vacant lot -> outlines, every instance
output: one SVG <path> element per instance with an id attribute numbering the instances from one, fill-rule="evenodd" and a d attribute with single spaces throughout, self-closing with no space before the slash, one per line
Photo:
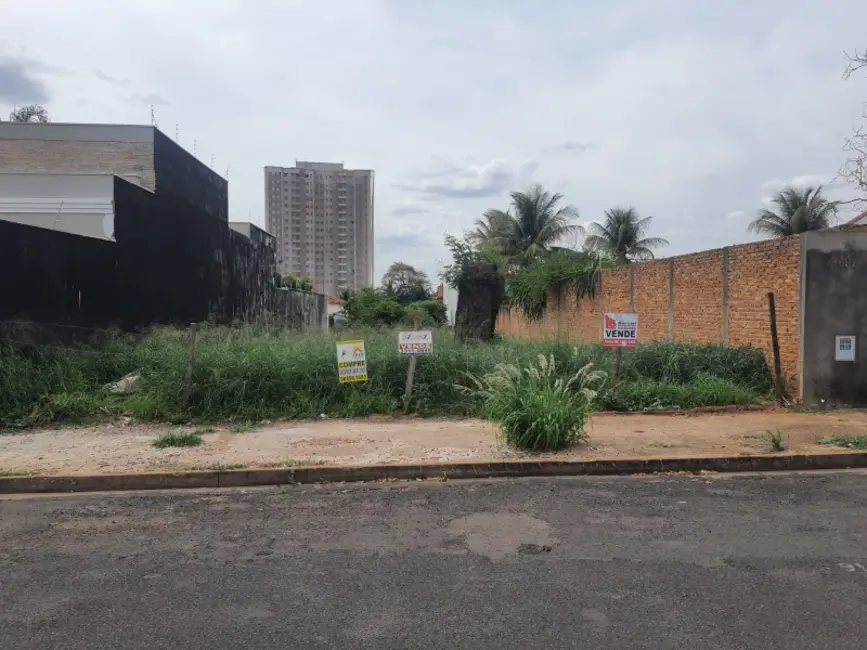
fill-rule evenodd
<path id="1" fill-rule="evenodd" d="M 57 423 L 84 423 L 114 415 L 129 415 L 139 420 L 176 422 L 281 419 L 314 419 L 323 414 L 332 417 L 359 417 L 400 412 L 408 360 L 397 355 L 397 334 L 393 331 L 373 330 L 329 335 L 322 333 L 273 332 L 248 328 L 205 328 L 199 337 L 191 390 L 185 399 L 184 381 L 190 336 L 185 331 L 162 327 L 142 336 L 106 335 L 85 345 L 0 344 L 0 428 L 19 429 Z M 540 354 L 553 359 L 557 375 L 566 378 L 588 363 L 609 373 L 595 408 L 600 410 L 633 411 L 686 408 L 706 405 L 751 404 L 766 398 L 772 384 L 763 353 L 757 349 L 655 342 L 624 352 L 622 384 L 613 389 L 614 352 L 597 345 L 577 345 L 561 342 L 504 341 L 472 346 L 458 345 L 449 330 L 434 332 L 434 354 L 419 361 L 411 412 L 427 417 L 461 417 L 482 415 L 483 400 L 461 393 L 455 386 L 472 384 L 469 375 L 479 376 L 492 371 L 499 364 L 536 365 Z M 367 349 L 370 381 L 360 385 L 338 384 L 334 342 L 338 338 L 364 338 Z M 141 371 L 141 389 L 127 398 L 110 395 L 103 386 L 135 371 Z"/>

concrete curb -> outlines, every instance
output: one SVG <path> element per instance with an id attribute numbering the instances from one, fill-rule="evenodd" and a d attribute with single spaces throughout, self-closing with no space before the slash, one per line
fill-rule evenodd
<path id="1" fill-rule="evenodd" d="M 415 465 L 386 465 L 347 467 L 315 467 L 213 471 L 197 471 L 92 475 L 88 476 L 25 476 L 0 478 L 0 494 L 55 493 L 190 488 L 210 488 L 389 480 L 436 479 L 459 479 L 509 477 L 648 474 L 664 472 L 733 472 L 811 470 L 830 470 L 867 467 L 867 451 L 810 455 L 767 455 L 703 458 L 634 459 L 573 461 L 553 460 L 525 460 L 452 464 L 442 463 Z"/>

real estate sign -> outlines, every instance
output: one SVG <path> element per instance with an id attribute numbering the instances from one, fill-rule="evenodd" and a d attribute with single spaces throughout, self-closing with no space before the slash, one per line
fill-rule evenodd
<path id="1" fill-rule="evenodd" d="M 411 331 L 409 332 L 399 332 L 398 343 L 398 353 L 404 355 L 430 355 L 433 351 L 432 331 Z"/>
<path id="2" fill-rule="evenodd" d="M 363 382 L 368 380 L 365 346 L 363 338 L 356 340 L 336 342 L 339 383 L 356 382 Z"/>
<path id="3" fill-rule="evenodd" d="M 603 346 L 619 348 L 628 347 L 636 347 L 638 338 L 638 323 L 639 319 L 638 314 L 630 313 L 604 313 L 603 317 L 604 319 Z"/>

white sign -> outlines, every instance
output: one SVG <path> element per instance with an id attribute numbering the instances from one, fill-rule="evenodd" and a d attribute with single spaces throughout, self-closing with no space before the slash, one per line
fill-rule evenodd
<path id="1" fill-rule="evenodd" d="M 636 347 L 638 338 L 638 324 L 639 318 L 638 314 L 630 313 L 604 313 L 604 326 L 603 347 Z"/>
<path id="2" fill-rule="evenodd" d="M 856 337 L 854 336 L 835 336 L 835 361 L 855 361 Z"/>
<path id="3" fill-rule="evenodd" d="M 363 382 L 368 380 L 365 348 L 363 339 L 336 342 L 339 383 L 356 382 Z"/>
<path id="4" fill-rule="evenodd" d="M 398 350 L 399 354 L 408 355 L 430 355 L 433 351 L 432 331 L 412 331 L 410 332 L 399 332 L 398 343 Z"/>

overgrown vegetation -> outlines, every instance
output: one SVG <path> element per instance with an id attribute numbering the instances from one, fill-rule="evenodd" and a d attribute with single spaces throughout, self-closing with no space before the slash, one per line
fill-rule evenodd
<path id="1" fill-rule="evenodd" d="M 426 274 L 405 263 L 395 261 L 382 278 L 382 286 L 378 288 L 365 288 L 358 291 L 345 291 L 342 295 L 344 313 L 352 327 L 391 327 L 400 324 L 410 327 L 419 326 L 435 327 L 445 325 L 447 320 L 445 305 L 433 299 L 430 282 Z"/>
<path id="2" fill-rule="evenodd" d="M 396 354 L 396 332 L 385 330 L 346 331 L 333 335 L 254 329 L 204 328 L 199 335 L 192 387 L 186 403 L 183 396 L 189 339 L 187 331 L 160 327 L 143 336 L 113 335 L 85 346 L 0 344 L 0 428 L 16 428 L 85 421 L 122 413 L 140 420 L 179 422 L 207 421 L 257 422 L 282 418 L 359 417 L 399 411 L 405 383 L 407 361 Z M 597 408 L 631 411 L 722 404 L 746 404 L 766 397 L 772 383 L 763 352 L 754 349 L 662 342 L 646 344 L 623 352 L 622 383 L 611 391 L 615 353 L 598 345 L 506 340 L 490 344 L 460 345 L 449 330 L 434 330 L 435 355 L 421 359 L 417 367 L 412 410 L 423 416 L 452 417 L 481 415 L 484 401 L 454 389 L 469 372 L 478 377 L 493 372 L 498 364 L 534 365 L 540 354 L 554 359 L 557 377 L 570 377 L 589 363 L 610 376 L 599 388 Z M 359 385 L 337 383 L 334 337 L 363 337 L 366 343 L 370 381 Z M 138 391 L 127 397 L 112 395 L 103 387 L 134 369 L 141 369 L 142 380 Z"/>
<path id="3" fill-rule="evenodd" d="M 867 450 L 867 435 L 851 436 L 853 435 L 840 435 L 834 436 L 821 437 L 817 440 L 818 444 L 838 446 L 843 448 L 857 450 Z"/>
<path id="4" fill-rule="evenodd" d="M 507 279 L 507 301 L 520 308 L 526 317 L 532 320 L 538 319 L 543 315 L 549 296 L 559 296 L 568 288 L 579 302 L 584 296 L 594 297 L 600 273 L 604 266 L 611 266 L 599 256 L 589 252 L 565 250 L 556 251 L 510 273 Z"/>
<path id="5" fill-rule="evenodd" d="M 499 423 L 505 442 L 515 448 L 532 451 L 552 451 L 565 448 L 583 440 L 585 427 L 599 387 L 606 377 L 604 372 L 593 369 L 593 363 L 588 363 L 570 376 L 559 375 L 554 355 L 539 355 L 537 363 L 522 368 L 513 364 L 500 364 L 491 372 L 480 377 L 467 373 L 471 386 L 457 385 L 458 391 L 482 399 L 482 415 Z M 573 356 L 580 356 L 576 347 Z"/>

